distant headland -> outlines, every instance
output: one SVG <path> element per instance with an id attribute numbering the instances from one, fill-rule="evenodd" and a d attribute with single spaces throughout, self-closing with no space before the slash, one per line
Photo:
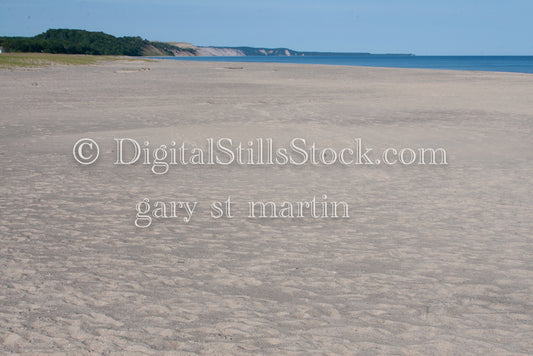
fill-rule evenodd
<path id="1" fill-rule="evenodd" d="M 385 56 L 389 55 L 402 56 L 413 56 L 413 54 L 375 54 L 359 52 L 325 52 L 297 51 L 286 48 L 225 47 L 213 46 L 197 46 L 184 42 L 165 42 L 151 41 L 138 37 L 117 37 L 101 32 L 96 32 L 74 29 L 50 29 L 43 33 L 32 37 L 0 37 L 0 45 L 7 52 L 34 52 L 72 54 L 109 55 L 144 56 L 346 56 L 352 56 L 356 55 L 365 56 Z"/>

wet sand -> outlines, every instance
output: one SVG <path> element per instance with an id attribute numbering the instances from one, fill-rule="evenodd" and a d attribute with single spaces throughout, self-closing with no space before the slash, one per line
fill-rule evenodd
<path id="1" fill-rule="evenodd" d="M 531 240 L 533 229 L 533 75 L 523 74 L 277 64 L 162 61 L 158 62 L 112 62 L 91 66 L 60 66 L 27 70 L 0 70 L 1 237 L 0 252 L 0 353 L 153 354 L 178 351 L 183 354 L 389 354 L 422 355 L 487 354 L 524 355 L 533 353 L 533 249 Z M 360 137 L 369 147 L 444 147 L 448 153 L 446 166 L 271 167 L 221 166 L 174 167 L 165 175 L 155 177 L 145 165 L 114 167 L 116 137 L 128 137 L 158 145 L 174 141 L 203 146 L 207 137 L 227 137 L 239 141 L 269 137 L 283 143 L 300 136 L 323 146 L 343 147 Z M 300 201 L 323 195 L 350 205 L 350 219 L 247 219 L 247 200 Z M 199 202 L 190 223 L 177 219 L 158 220 L 145 230 L 134 226 L 136 204 L 144 198 Z M 80 166 L 71 155 L 74 142 L 88 136 L 100 144 L 100 158 L 94 165 Z M 233 218 L 211 219 L 210 202 L 230 197 L 235 204 Z"/>

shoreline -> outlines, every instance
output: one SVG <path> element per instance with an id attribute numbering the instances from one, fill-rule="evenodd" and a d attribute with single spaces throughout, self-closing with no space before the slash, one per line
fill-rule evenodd
<path id="1" fill-rule="evenodd" d="M 350 56 L 192 56 L 118 56 L 67 54 L 31 53 L 13 52 L 0 55 L 0 69 L 29 68 L 36 68 L 54 65 L 93 65 L 109 61 L 142 61 L 147 62 L 157 60 L 174 60 L 178 61 L 224 63 L 228 64 L 235 63 L 243 63 L 285 64 L 351 67 L 394 69 L 411 69 L 455 71 L 468 72 L 480 72 L 518 74 L 533 74 L 533 66 L 524 70 L 500 70 L 476 68 L 439 67 L 384 65 L 357 63 L 327 63 L 327 58 L 342 59 Z M 518 55 L 508 56 L 425 56 L 389 55 L 373 55 L 369 57 L 390 59 L 390 57 L 405 58 L 415 57 L 422 58 L 493 58 L 533 58 L 533 56 L 522 56 Z M 293 62 L 297 60 L 309 60 L 315 59 L 319 62 Z M 354 56 L 358 59 L 367 59 L 368 56 Z M 320 63 L 324 58 L 326 63 Z M 231 69 L 242 69 L 240 68 L 227 68 Z"/>
<path id="2" fill-rule="evenodd" d="M 429 69 L 494 72 L 533 74 L 532 56 L 416 56 L 394 55 L 373 55 L 371 56 L 206 56 L 184 57 L 148 57 L 154 59 L 160 59 L 197 62 L 215 62 L 242 63 L 261 63 L 300 64 L 355 66 L 379 68 Z M 511 63 L 501 62 L 503 59 L 524 60 L 523 62 Z M 511 65 L 515 67 L 507 68 Z"/>

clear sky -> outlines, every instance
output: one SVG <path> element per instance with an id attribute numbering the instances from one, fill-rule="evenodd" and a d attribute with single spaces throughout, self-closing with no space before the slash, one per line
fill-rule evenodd
<path id="1" fill-rule="evenodd" d="M 73 28 L 107 32 L 116 36 L 137 35 L 150 40 L 190 42 L 197 45 L 284 47 L 300 50 L 386 53 L 408 53 L 436 55 L 441 54 L 459 55 L 463 54 L 484 55 L 533 55 L 533 0 L 333 0 L 325 1 L 303 0 L 274 0 L 264 1 L 242 0 L 77 0 L 0 0 L 0 36 L 33 36 L 51 28 Z"/>

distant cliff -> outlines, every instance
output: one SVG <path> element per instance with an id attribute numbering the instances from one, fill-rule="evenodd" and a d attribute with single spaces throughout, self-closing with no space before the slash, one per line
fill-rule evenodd
<path id="1" fill-rule="evenodd" d="M 239 47 L 198 47 L 198 55 L 203 56 L 298 56 L 302 53 L 295 51 L 285 48 L 277 48 L 273 49 L 267 48 Z"/>
<path id="2" fill-rule="evenodd" d="M 375 54 L 360 52 L 327 52 L 297 51 L 286 48 L 266 48 L 244 47 L 225 47 L 211 46 L 207 47 L 201 46 L 195 46 L 189 43 L 177 42 L 170 42 L 170 44 L 184 48 L 189 48 L 195 51 L 195 56 L 355 56 L 375 56 Z M 412 54 L 379 54 L 379 56 L 395 55 L 408 56 L 412 56 Z"/>

